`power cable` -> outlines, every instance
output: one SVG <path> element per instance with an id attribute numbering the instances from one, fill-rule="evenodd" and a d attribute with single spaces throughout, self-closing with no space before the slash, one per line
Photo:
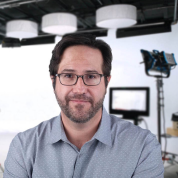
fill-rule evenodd
<path id="1" fill-rule="evenodd" d="M 145 119 L 143 119 L 143 121 L 147 130 L 149 130 L 148 127 L 148 125 Z"/>
<path id="2" fill-rule="evenodd" d="M 143 118 L 138 118 L 138 121 L 141 122 L 143 121 L 147 130 L 149 130 L 148 127 L 148 125 L 145 119 Z"/>

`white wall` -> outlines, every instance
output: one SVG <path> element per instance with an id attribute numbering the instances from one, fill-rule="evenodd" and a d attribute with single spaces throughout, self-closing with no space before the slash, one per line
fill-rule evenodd
<path id="1" fill-rule="evenodd" d="M 48 68 L 52 50 L 54 45 L 45 45 L 41 46 L 31 46 L 19 48 L 0 48 L 0 107 L 0 131 L 3 132 L 8 131 L 13 132 L 17 132 L 22 131 L 34 126 L 40 122 L 41 122 L 59 114 L 59 110 L 60 111 L 54 96 L 50 78 L 49 75 L 49 68 Z"/>
<path id="2" fill-rule="evenodd" d="M 0 133 L 0 163 L 3 163 L 7 153 L 10 141 L 17 132 L 23 131 L 36 125 L 41 122 L 59 114 L 60 110 L 54 96 L 49 76 L 48 67 L 51 56 L 51 52 L 54 46 L 55 45 L 41 45 L 37 46 L 30 46 L 18 48 L 0 48 Z M 154 49 L 167 52 L 168 53 L 174 53 L 177 61 L 178 61 L 178 25 L 176 25 L 172 27 L 172 32 L 159 34 L 117 39 L 113 37 L 115 33 L 111 30 L 108 37 L 102 38 L 111 46 L 113 53 L 112 78 L 109 87 L 132 86 L 149 86 L 151 90 L 150 117 L 145 117 L 149 128 L 154 134 L 157 134 L 157 100 L 156 79 L 151 77 L 146 76 L 143 65 L 138 64 L 143 60 L 139 49 L 143 49 L 151 51 Z M 178 111 L 178 97 L 177 93 L 178 87 L 178 67 L 174 70 L 172 70 L 170 78 L 164 80 L 165 102 L 166 127 L 171 127 L 171 114 Z M 172 138 L 168 140 L 168 146 L 167 151 L 178 154 L 178 138 Z M 107 92 L 104 104 L 108 111 L 108 106 L 109 96 Z M 12 132 L 9 137 L 4 134 L 8 132 Z M 141 127 L 145 128 L 145 124 L 140 124 Z M 162 139 L 163 143 L 164 146 L 164 139 Z"/>

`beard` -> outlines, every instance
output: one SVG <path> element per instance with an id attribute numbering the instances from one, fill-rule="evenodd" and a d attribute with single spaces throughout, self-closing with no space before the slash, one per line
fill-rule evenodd
<path id="1" fill-rule="evenodd" d="M 65 98 L 65 100 L 61 100 L 55 92 L 55 95 L 58 103 L 60 107 L 63 112 L 69 119 L 75 123 L 85 123 L 92 119 L 99 110 L 102 107 L 105 95 L 103 95 L 103 96 L 100 100 L 95 103 L 91 97 L 88 97 L 84 94 L 75 94 L 71 96 L 67 95 Z M 81 104 L 76 104 L 74 107 L 74 109 L 70 106 L 69 105 L 70 100 L 74 100 L 76 99 L 83 100 L 89 102 L 91 105 L 89 109 L 85 108 L 85 105 Z"/>

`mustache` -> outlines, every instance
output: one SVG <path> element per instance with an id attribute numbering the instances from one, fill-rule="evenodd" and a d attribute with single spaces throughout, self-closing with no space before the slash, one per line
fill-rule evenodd
<path id="1" fill-rule="evenodd" d="M 82 94 L 75 94 L 71 96 L 66 96 L 66 101 L 75 100 L 75 99 L 87 101 L 93 103 L 93 102 L 92 98 Z"/>

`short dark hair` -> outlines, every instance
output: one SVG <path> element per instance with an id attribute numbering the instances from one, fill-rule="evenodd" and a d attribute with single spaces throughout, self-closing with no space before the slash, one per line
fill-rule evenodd
<path id="1" fill-rule="evenodd" d="M 82 45 L 84 45 L 95 49 L 99 49 L 102 54 L 103 59 L 103 63 L 102 70 L 104 75 L 107 76 L 106 78 L 105 76 L 105 84 L 107 87 L 108 83 L 107 78 L 109 75 L 110 77 L 111 69 L 112 55 L 110 46 L 102 40 L 96 39 L 97 38 L 93 35 L 89 34 L 70 34 L 64 36 L 61 41 L 59 41 L 55 47 L 52 52 L 52 55 L 49 67 L 49 71 L 51 76 L 54 76 L 53 88 L 54 87 L 55 89 L 55 74 L 57 74 L 58 68 L 61 61 L 61 57 L 65 49 L 71 46 Z"/>

